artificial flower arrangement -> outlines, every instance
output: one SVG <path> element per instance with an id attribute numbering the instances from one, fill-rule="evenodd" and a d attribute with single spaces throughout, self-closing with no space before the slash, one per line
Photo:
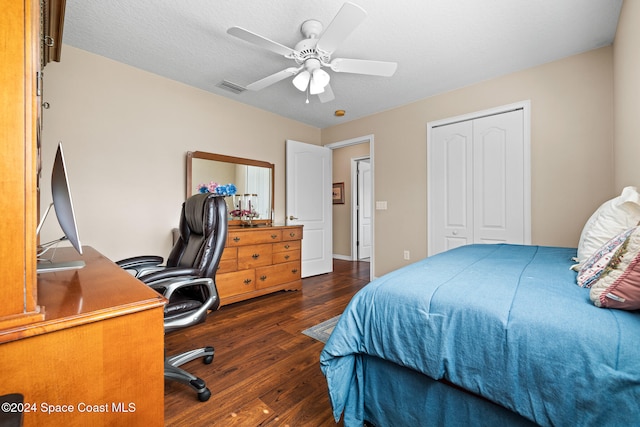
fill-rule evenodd
<path id="1" fill-rule="evenodd" d="M 223 196 L 231 196 L 235 195 L 237 190 L 235 185 L 230 183 L 225 185 L 220 185 L 213 181 L 208 184 L 199 184 L 196 190 L 200 193 L 212 193 L 217 194 Z"/>

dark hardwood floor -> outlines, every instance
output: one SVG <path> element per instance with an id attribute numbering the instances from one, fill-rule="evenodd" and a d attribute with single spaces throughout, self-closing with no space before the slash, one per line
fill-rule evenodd
<path id="1" fill-rule="evenodd" d="M 303 291 L 282 292 L 226 306 L 211 314 L 205 323 L 165 336 L 168 355 L 213 344 L 216 352 L 212 365 L 204 365 L 200 359 L 184 364 L 184 368 L 205 380 L 212 393 L 208 402 L 199 402 L 194 391 L 179 383 L 165 381 L 165 426 L 172 426 L 314 426 L 335 426 L 328 397 L 326 382 L 319 368 L 319 356 L 324 344 L 305 335 L 300 332 L 341 313 L 353 295 L 369 281 L 369 263 L 334 260 L 333 273 L 303 279 Z"/>

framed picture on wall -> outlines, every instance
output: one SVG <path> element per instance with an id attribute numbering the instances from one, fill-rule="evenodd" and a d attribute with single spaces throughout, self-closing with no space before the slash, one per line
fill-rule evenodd
<path id="1" fill-rule="evenodd" d="M 343 204 L 345 203 L 344 196 L 344 182 L 339 182 L 341 183 L 333 183 L 332 197 L 333 203 L 334 204 Z"/>

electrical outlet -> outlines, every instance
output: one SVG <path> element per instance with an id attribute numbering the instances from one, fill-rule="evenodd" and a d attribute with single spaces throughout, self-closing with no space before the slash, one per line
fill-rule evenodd
<path id="1" fill-rule="evenodd" d="M 403 253 L 404 260 L 410 260 L 410 251 L 408 250 L 404 250 L 404 255 Z"/>

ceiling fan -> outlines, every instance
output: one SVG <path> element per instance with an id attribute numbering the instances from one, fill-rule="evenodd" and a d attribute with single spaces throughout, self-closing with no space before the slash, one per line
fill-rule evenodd
<path id="1" fill-rule="evenodd" d="M 326 67 L 335 72 L 340 72 L 390 77 L 395 73 L 398 63 L 356 59 L 336 58 L 331 60 L 331 55 L 339 46 L 366 17 L 366 11 L 353 3 L 346 2 L 323 33 L 323 25 L 318 20 L 308 20 L 302 23 L 300 31 L 306 37 L 295 45 L 293 49 L 259 35 L 240 27 L 228 28 L 227 33 L 283 56 L 296 62 L 296 66 L 290 67 L 247 85 L 246 90 L 258 91 L 287 78 L 295 76 L 292 81 L 293 85 L 299 90 L 312 95 L 317 95 L 322 103 L 334 100 L 334 95 L 329 83 L 330 75 L 322 68 Z"/>

